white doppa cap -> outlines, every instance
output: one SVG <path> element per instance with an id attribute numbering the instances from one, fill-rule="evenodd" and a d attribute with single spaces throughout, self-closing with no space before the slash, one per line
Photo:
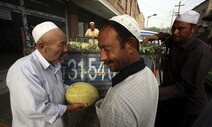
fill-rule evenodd
<path id="1" fill-rule="evenodd" d="M 139 30 L 140 32 L 139 26 L 136 20 L 132 17 L 128 15 L 124 14 L 125 15 L 120 15 L 112 17 L 110 20 L 114 21 L 122 25 L 123 26 L 130 32 L 139 40 L 140 33 Z"/>
<path id="2" fill-rule="evenodd" d="M 34 39 L 34 40 L 36 44 L 43 35 L 51 30 L 58 28 L 53 22 L 47 21 L 45 22 L 43 22 L 35 26 L 35 27 L 32 31 L 32 35 Z"/>
<path id="3" fill-rule="evenodd" d="M 197 24 L 199 19 L 200 15 L 199 13 L 193 10 L 188 10 L 190 11 L 187 11 L 183 13 L 178 15 L 175 20 L 178 21 L 186 22 L 189 23 L 193 24 Z"/>

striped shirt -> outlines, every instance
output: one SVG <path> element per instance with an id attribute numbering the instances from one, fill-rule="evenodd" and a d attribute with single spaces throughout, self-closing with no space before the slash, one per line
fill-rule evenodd
<path id="1" fill-rule="evenodd" d="M 37 49 L 31 54 L 16 61 L 10 68 L 7 75 L 7 85 L 9 89 L 13 121 L 12 122 L 12 126 L 17 127 L 64 127 L 64 122 L 61 116 L 65 113 L 66 109 L 64 96 L 65 90 L 62 79 L 62 74 L 60 68 L 60 63 L 56 64 L 53 66 L 47 62 Z"/>
<path id="2" fill-rule="evenodd" d="M 158 101 L 158 84 L 156 79 L 151 70 L 147 67 L 145 67 L 145 68 L 129 76 L 125 79 L 116 85 L 110 88 L 107 93 L 104 99 L 99 100 L 95 105 L 96 105 L 96 110 L 98 117 L 99 118 L 101 127 L 154 127 L 156 112 Z"/>

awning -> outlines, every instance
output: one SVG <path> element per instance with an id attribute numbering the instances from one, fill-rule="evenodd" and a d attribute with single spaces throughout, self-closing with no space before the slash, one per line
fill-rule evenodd
<path id="1" fill-rule="evenodd" d="M 105 19 L 109 19 L 114 16 L 117 15 L 121 15 L 121 13 L 115 8 L 106 0 L 72 0 L 76 5 L 84 9 L 101 17 Z"/>

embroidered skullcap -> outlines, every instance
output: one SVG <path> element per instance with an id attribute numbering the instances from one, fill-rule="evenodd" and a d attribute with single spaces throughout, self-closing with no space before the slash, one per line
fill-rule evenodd
<path id="1" fill-rule="evenodd" d="M 32 31 L 32 35 L 36 44 L 38 41 L 43 35 L 51 30 L 58 28 L 53 22 L 47 21 L 45 22 L 43 22 L 35 26 L 33 30 Z"/>
<path id="2" fill-rule="evenodd" d="M 199 13 L 193 10 L 188 10 L 190 11 L 187 11 L 183 13 L 178 15 L 175 20 L 178 21 L 186 22 L 189 23 L 193 24 L 197 24 L 199 19 L 200 15 Z"/>
<path id="3" fill-rule="evenodd" d="M 130 16 L 125 14 L 126 15 L 121 15 L 112 17 L 112 18 L 109 20 L 114 21 L 118 23 L 124 27 L 130 32 L 139 40 L 140 31 L 139 26 L 137 22 L 134 18 Z"/>

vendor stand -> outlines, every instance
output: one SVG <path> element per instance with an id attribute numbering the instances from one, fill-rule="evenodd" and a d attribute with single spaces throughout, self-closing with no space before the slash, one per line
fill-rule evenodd
<path id="1" fill-rule="evenodd" d="M 116 74 L 116 72 L 111 72 L 107 66 L 102 62 L 100 61 L 99 54 L 100 50 L 97 45 L 90 46 L 89 43 L 85 42 L 74 42 L 72 41 L 67 43 L 67 46 L 69 50 L 65 59 L 62 64 L 62 68 L 63 78 L 66 84 L 73 84 L 71 83 L 82 81 L 90 83 L 96 87 L 99 90 L 100 96 L 103 96 L 111 85 L 111 80 Z M 162 45 L 154 45 L 148 46 L 140 46 L 139 52 L 140 50 L 141 55 L 144 59 L 145 63 L 153 72 L 156 75 L 158 68 L 160 60 L 161 54 L 163 54 L 164 48 Z"/>

